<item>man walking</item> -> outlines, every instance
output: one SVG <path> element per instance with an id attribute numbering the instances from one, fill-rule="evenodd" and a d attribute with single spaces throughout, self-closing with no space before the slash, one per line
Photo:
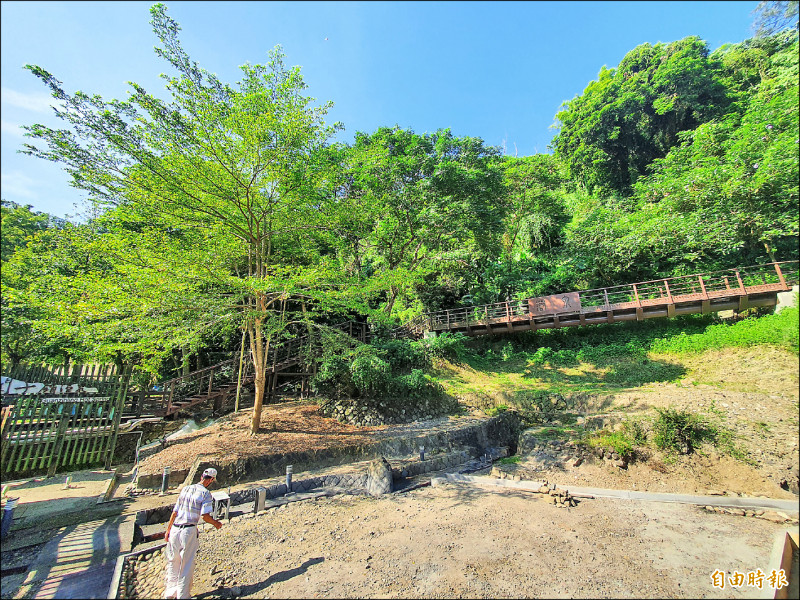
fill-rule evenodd
<path id="1" fill-rule="evenodd" d="M 213 509 L 213 499 L 208 489 L 218 475 L 216 469 L 208 468 L 203 472 L 200 483 L 185 487 L 181 492 L 175 506 L 165 533 L 167 562 L 166 569 L 166 583 L 165 598 L 187 599 L 191 597 L 191 589 L 194 571 L 194 563 L 198 547 L 199 532 L 197 526 L 201 518 L 206 522 L 211 524 L 218 530 L 223 525 L 211 516 Z"/>

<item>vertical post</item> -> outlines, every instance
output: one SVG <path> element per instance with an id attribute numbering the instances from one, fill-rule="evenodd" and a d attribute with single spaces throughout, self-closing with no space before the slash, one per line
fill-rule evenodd
<path id="1" fill-rule="evenodd" d="M 286 465 L 286 483 L 287 493 L 290 493 L 292 490 L 292 483 L 293 465 Z"/>
<path id="2" fill-rule="evenodd" d="M 111 425 L 111 438 L 106 457 L 104 469 L 109 470 L 112 464 L 118 436 L 123 404 L 132 370 L 132 365 L 128 365 L 123 374 L 120 381 L 117 395 L 112 410 L 114 411 L 113 418 Z"/>
<path id="3" fill-rule="evenodd" d="M 507 300 L 505 303 L 506 307 L 506 313 L 507 321 L 509 322 L 511 321 L 510 304 Z"/>
<path id="4" fill-rule="evenodd" d="M 48 470 L 47 476 L 50 477 L 54 476 L 59 465 L 61 450 L 63 445 L 70 416 L 65 409 L 61 414 L 59 425 L 56 435 L 55 445 L 53 449 L 52 458 Z"/>
<path id="5" fill-rule="evenodd" d="M 668 303 L 667 306 L 668 317 L 675 317 L 675 305 L 672 298 L 671 291 L 668 284 L 668 282 L 665 278 L 663 281 L 665 286 L 665 291 L 666 289 Z"/>
<path id="6" fill-rule="evenodd" d="M 170 387 L 167 405 L 166 411 L 168 415 L 171 412 L 175 386 L 175 379 L 173 379 L 170 385 Z"/>
<path id="7" fill-rule="evenodd" d="M 736 270 L 735 272 L 738 284 L 742 294 L 746 296 L 746 289 L 743 283 L 739 270 Z"/>
<path id="8" fill-rule="evenodd" d="M 778 263 L 776 262 L 775 261 L 774 266 L 780 282 L 783 288 L 788 290 L 789 286 L 787 285 L 784 277 Z"/>
<path id="9" fill-rule="evenodd" d="M 603 288 L 604 300 L 605 306 L 606 308 L 610 307 L 610 305 L 607 290 L 606 288 Z"/>
<path id="10" fill-rule="evenodd" d="M 708 300 L 709 299 L 708 295 L 703 279 L 702 275 L 701 274 L 698 278 L 704 300 Z"/>
<path id="11" fill-rule="evenodd" d="M 161 496 L 165 495 L 168 489 L 169 485 L 169 480 L 171 469 L 172 468 L 168 466 L 164 466 L 162 474 L 162 482 L 160 494 Z"/>
<path id="12" fill-rule="evenodd" d="M 636 286 L 635 282 L 633 285 L 634 297 L 638 307 L 642 306 L 640 298 L 638 294 L 637 284 Z"/>
<path id="13" fill-rule="evenodd" d="M 699 275 L 698 278 L 702 293 L 703 298 L 701 302 L 701 314 L 707 314 L 710 310 L 710 302 L 709 298 L 702 275 Z"/>

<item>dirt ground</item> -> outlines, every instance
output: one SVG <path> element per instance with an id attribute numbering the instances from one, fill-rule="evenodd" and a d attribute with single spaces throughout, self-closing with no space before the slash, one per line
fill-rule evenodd
<path id="1" fill-rule="evenodd" d="M 747 598 L 762 597 L 764 590 L 753 587 L 714 589 L 711 576 L 718 569 L 729 573 L 767 571 L 775 535 L 786 528 L 763 520 L 708 513 L 694 506 L 647 502 L 586 499 L 574 508 L 559 508 L 520 491 L 491 491 L 477 487 L 448 484 L 375 499 L 361 496 L 344 496 L 294 503 L 282 508 L 227 524 L 219 532 L 208 528 L 202 532 L 193 592 L 199 598 L 245 597 L 250 598 L 494 598 L 549 597 L 616 598 L 622 597 Z"/>
<path id="2" fill-rule="evenodd" d="M 626 500 L 584 499 L 574 508 L 558 508 L 524 492 L 450 484 L 376 498 L 346 495 L 288 504 L 260 515 L 226 523 L 221 531 L 203 528 L 193 593 L 197 598 L 430 597 L 492 598 L 511 597 L 672 597 L 747 598 L 764 597 L 766 590 L 751 586 L 714 588 L 710 576 L 717 570 L 747 574 L 759 569 L 768 576 L 774 538 L 788 526 L 757 518 L 711 513 L 695 506 Z M 582 411 L 585 418 L 598 415 L 645 417 L 662 405 L 715 412 L 737 435 L 737 443 L 744 448 L 750 462 L 742 462 L 709 447 L 692 456 L 668 457 L 648 447 L 624 471 L 600 460 L 586 460 L 576 468 L 569 460 L 540 462 L 528 454 L 514 467 L 567 489 L 570 485 L 661 492 L 755 496 L 795 500 L 799 497 L 784 488 L 798 468 L 798 357 L 757 348 L 704 354 L 685 363 L 685 375 L 680 381 L 652 383 L 624 391 L 591 397 Z M 163 465 L 187 469 L 201 453 L 223 457 L 361 444 L 393 432 L 391 427 L 354 427 L 323 418 L 312 402 L 265 406 L 261 432 L 253 437 L 248 433 L 249 412 L 230 415 L 150 456 L 139 467 L 144 472 L 157 472 Z M 164 498 L 145 496 L 134 499 L 125 512 L 162 504 Z"/>
<path id="3" fill-rule="evenodd" d="M 530 457 L 521 457 L 520 466 L 537 473 L 532 475 L 564 486 L 573 485 L 660 492 L 700 494 L 717 493 L 790 499 L 798 497 L 787 490 L 797 485 L 800 442 L 798 431 L 798 371 L 798 357 L 784 351 L 762 348 L 712 351 L 685 361 L 686 376 L 678 382 L 657 382 L 626 390 L 589 396 L 581 409 L 583 416 L 607 415 L 610 423 L 618 423 L 624 418 L 646 418 L 653 415 L 656 407 L 673 407 L 712 415 L 735 433 L 735 442 L 748 457 L 747 463 L 709 446 L 690 456 L 668 456 L 650 447 L 642 447 L 626 470 L 613 468 L 599 461 L 586 461 L 576 468 L 569 462 L 541 464 Z M 400 434 L 413 426 L 354 427 L 322 416 L 313 402 L 292 402 L 264 407 L 261 432 L 253 437 L 249 432 L 250 411 L 227 415 L 210 427 L 192 433 L 141 461 L 140 472 L 159 472 L 164 465 L 177 469 L 189 468 L 200 453 L 214 457 L 252 456 L 270 452 L 285 452 L 364 444 L 377 437 Z"/>

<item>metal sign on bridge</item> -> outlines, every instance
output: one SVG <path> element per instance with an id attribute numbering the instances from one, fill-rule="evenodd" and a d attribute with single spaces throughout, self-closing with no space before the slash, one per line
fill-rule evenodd
<path id="1" fill-rule="evenodd" d="M 579 293 L 574 292 L 528 299 L 529 310 L 531 314 L 538 316 L 543 315 L 552 315 L 560 313 L 578 311 L 581 309 L 581 305 Z"/>

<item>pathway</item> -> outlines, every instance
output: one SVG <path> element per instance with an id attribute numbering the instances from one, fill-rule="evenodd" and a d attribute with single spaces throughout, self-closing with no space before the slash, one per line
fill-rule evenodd
<path id="1" fill-rule="evenodd" d="M 88 522 L 63 528 L 58 535 L 46 544 L 30 567 L 26 578 L 14 598 L 30 597 L 40 599 L 50 598 L 69 599 L 85 598 L 90 599 L 107 597 L 118 556 L 131 550 L 135 515 L 119 515 L 108 519 Z"/>

